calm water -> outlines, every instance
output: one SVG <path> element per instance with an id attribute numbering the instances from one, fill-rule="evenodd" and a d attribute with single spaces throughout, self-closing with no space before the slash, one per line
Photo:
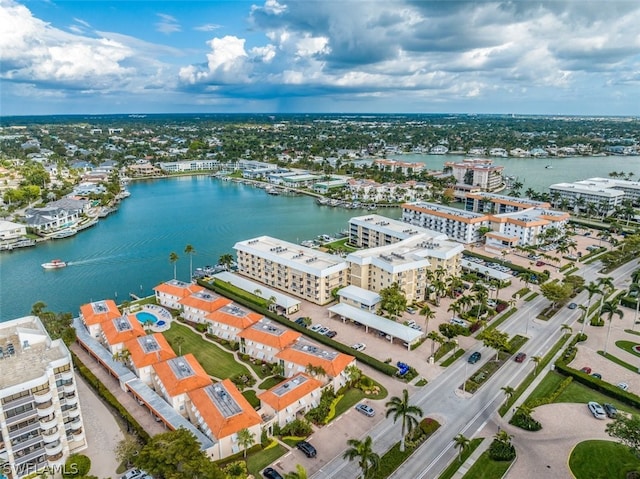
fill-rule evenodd
<path id="1" fill-rule="evenodd" d="M 51 311 L 69 311 L 75 314 L 83 303 L 111 297 L 119 301 L 127 300 L 130 293 L 148 296 L 157 284 L 173 277 L 173 266 L 168 260 L 170 252 L 176 252 L 180 258 L 177 264 L 177 279 L 189 280 L 189 257 L 183 251 L 188 243 L 197 250 L 193 258 L 194 267 L 216 264 L 221 254 L 234 253 L 233 246 L 237 241 L 260 235 L 268 235 L 298 243 L 321 234 L 334 234 L 347 228 L 350 217 L 367 213 L 362 211 L 317 206 L 313 198 L 302 196 L 271 196 L 261 189 L 201 176 L 133 183 L 128 187 L 132 195 L 123 202 L 119 211 L 100 221 L 97 225 L 70 238 L 43 243 L 33 248 L 0 253 L 0 321 L 28 314 L 36 301 L 43 300 Z M 45 271 L 39 265 L 57 257 L 71 263 L 66 269 Z M 400 218 L 400 210 L 380 210 L 380 214 Z"/>
<path id="2" fill-rule="evenodd" d="M 531 188 L 539 192 L 547 192 L 550 184 L 561 182 L 570 182 L 593 177 L 607 177 L 611 171 L 630 173 L 634 173 L 633 179 L 637 181 L 640 177 L 640 156 L 610 156 L 606 157 L 545 158 L 492 158 L 495 164 L 505 166 L 503 174 L 507 176 L 515 176 L 524 186 L 521 191 L 522 195 L 526 189 Z M 441 170 L 445 161 L 461 161 L 466 156 L 448 155 L 421 155 L 410 154 L 395 157 L 401 161 L 416 162 L 424 162 L 430 169 Z M 552 168 L 545 168 L 548 164 Z"/>

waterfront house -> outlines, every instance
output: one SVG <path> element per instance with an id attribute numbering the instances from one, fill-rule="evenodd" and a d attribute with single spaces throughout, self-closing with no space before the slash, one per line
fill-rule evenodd
<path id="1" fill-rule="evenodd" d="M 16 223 L 4 220 L 0 220 L 0 241 L 8 241 L 15 240 L 23 238 L 26 234 L 26 226 L 23 224 Z"/>
<path id="2" fill-rule="evenodd" d="M 136 337 L 125 342 L 123 350 L 128 351 L 128 360 L 135 374 L 148 385 L 152 385 L 152 374 L 153 370 L 152 366 L 157 363 L 176 357 L 175 353 L 161 333 L 153 333 L 155 334 Z"/>
<path id="3" fill-rule="evenodd" d="M 181 300 L 195 293 L 200 292 L 206 289 L 194 283 L 187 283 L 176 279 L 172 279 L 163 283 L 153 288 L 155 294 L 156 302 L 161 305 L 176 310 L 181 310 L 182 308 Z"/>
<path id="4" fill-rule="evenodd" d="M 271 363 L 276 361 L 275 355 L 298 340 L 302 335 L 301 333 L 285 328 L 278 324 L 262 318 L 260 321 L 241 331 L 236 335 L 240 343 L 240 352 L 248 355 L 253 358 Z"/>
<path id="5" fill-rule="evenodd" d="M 261 320 L 263 316 L 257 313 L 248 310 L 235 304 L 230 303 L 210 313 L 206 317 L 209 335 L 211 334 L 223 339 L 236 342 L 238 333 Z"/>
<path id="6" fill-rule="evenodd" d="M 192 390 L 188 394 L 187 415 L 191 422 L 208 437 L 213 441 L 214 446 L 207 451 L 212 460 L 217 460 L 241 452 L 241 446 L 237 433 L 246 428 L 258 441 L 261 434 L 261 418 L 237 388 L 228 378 L 220 382 Z"/>
<path id="7" fill-rule="evenodd" d="M 208 290 L 204 289 L 192 294 L 178 301 L 182 306 L 182 317 L 190 322 L 207 323 L 207 315 L 223 307 L 232 303 L 232 300 L 218 295 Z"/>
<path id="8" fill-rule="evenodd" d="M 281 427 L 293 421 L 299 414 L 304 415 L 311 409 L 318 406 L 322 391 L 323 383 L 312 377 L 304 373 L 299 373 L 290 378 L 286 379 L 268 390 L 261 393 L 257 396 L 261 403 L 260 411 L 269 428 L 274 423 Z"/>
<path id="9" fill-rule="evenodd" d="M 80 309 L 80 318 L 84 325 L 86 326 L 89 333 L 93 338 L 100 338 L 102 330 L 101 324 L 106 321 L 115 319 L 121 317 L 122 315 L 113 300 L 103 300 L 82 305 Z"/>
<path id="10" fill-rule="evenodd" d="M 211 379 L 200 364 L 191 353 L 182 356 L 173 358 L 157 363 L 152 366 L 153 370 L 152 381 L 153 387 L 157 393 L 163 397 L 173 408 L 177 412 L 186 417 L 187 411 L 185 407 L 185 403 L 187 398 L 187 393 L 206 386 L 212 383 Z"/>

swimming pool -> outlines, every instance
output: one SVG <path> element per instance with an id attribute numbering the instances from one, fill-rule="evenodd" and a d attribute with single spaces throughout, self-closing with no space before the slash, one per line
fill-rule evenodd
<path id="1" fill-rule="evenodd" d="M 141 311 L 136 313 L 135 312 L 136 317 L 140 323 L 144 325 L 144 324 L 148 323 L 152 325 L 154 325 L 157 323 L 158 319 L 156 315 L 147 311 Z"/>

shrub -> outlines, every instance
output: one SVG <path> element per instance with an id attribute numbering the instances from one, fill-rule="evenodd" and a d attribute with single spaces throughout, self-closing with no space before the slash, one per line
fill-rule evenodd
<path id="1" fill-rule="evenodd" d="M 66 461 L 63 476 L 65 478 L 71 478 L 82 477 L 87 475 L 91 467 L 91 460 L 87 456 L 79 454 L 72 454 Z"/>
<path id="2" fill-rule="evenodd" d="M 280 434 L 283 436 L 289 436 L 306 437 L 310 435 L 312 431 L 312 427 L 306 420 L 296 419 L 291 422 L 287 424 L 280 429 Z"/>
<path id="3" fill-rule="evenodd" d="M 202 323 L 198 323 L 195 325 L 195 329 L 200 333 L 204 333 L 207 332 L 208 327 L 207 324 Z"/>
<path id="4" fill-rule="evenodd" d="M 427 417 L 421 420 L 419 426 L 422 431 L 425 435 L 430 435 L 434 433 L 440 426 L 439 422 L 431 418 Z"/>
<path id="5" fill-rule="evenodd" d="M 252 375 L 240 373 L 232 377 L 231 380 L 237 387 L 241 392 L 244 388 L 255 386 L 256 380 Z"/>
<path id="6" fill-rule="evenodd" d="M 492 460 L 497 461 L 512 461 L 516 456 L 515 448 L 512 444 L 494 440 L 491 444 L 489 448 L 489 456 Z"/>
<path id="7" fill-rule="evenodd" d="M 522 412 L 518 411 L 514 415 L 510 421 L 510 425 L 511 424 L 522 429 L 529 431 L 537 431 L 542 429 L 541 423 L 534 419 L 530 414 L 526 414 Z"/>

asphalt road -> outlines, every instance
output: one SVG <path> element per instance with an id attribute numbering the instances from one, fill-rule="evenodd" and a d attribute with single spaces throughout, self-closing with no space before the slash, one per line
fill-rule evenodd
<path id="1" fill-rule="evenodd" d="M 491 419 L 505 398 L 502 386 L 516 387 L 535 366 L 529 359 L 533 356 L 544 356 L 562 335 L 561 326 L 565 324 L 573 325 L 580 316 L 582 310 L 563 308 L 547 322 L 534 319 L 550 302 L 541 295 L 524 305 L 499 328 L 512 336 L 519 333 L 530 338 L 522 349 L 529 358 L 523 363 L 508 361 L 472 396 L 461 394 L 459 387 L 465 378 L 469 377 L 491 358 L 493 351 L 480 345 L 477 349 L 482 353 L 482 361 L 471 366 L 465 359 L 456 362 L 426 386 L 412 395 L 411 402 L 423 409 L 425 415 L 437 419 L 441 424 L 439 430 L 413 454 L 391 477 L 397 479 L 410 477 L 416 479 L 436 477 L 456 456 L 453 439 L 459 432 L 471 438 Z M 389 417 L 363 435 L 370 435 L 374 442 L 374 450 L 381 455 L 401 439 L 400 423 L 394 424 Z M 350 479 L 359 477 L 359 469 L 356 462 L 350 463 L 337 456 L 311 477 L 318 479 L 328 477 Z M 638 262 L 634 261 L 609 274 L 618 289 L 628 285 L 630 273 L 638 267 Z M 577 273 L 585 278 L 586 283 L 603 276 L 597 272 L 602 265 L 595 263 L 584 267 Z M 586 304 L 588 296 L 585 291 L 572 300 L 579 304 Z"/>

